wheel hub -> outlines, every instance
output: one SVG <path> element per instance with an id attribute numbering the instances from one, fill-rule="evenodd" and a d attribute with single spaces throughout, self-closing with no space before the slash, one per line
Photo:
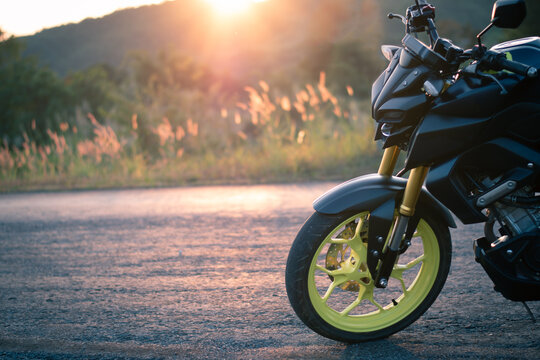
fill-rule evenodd
<path id="1" fill-rule="evenodd" d="M 352 251 L 348 245 L 344 244 L 332 244 L 329 248 L 326 257 L 325 265 L 328 270 L 344 269 L 349 268 L 351 269 L 355 267 L 357 261 L 361 262 L 358 270 L 351 270 L 351 273 L 355 271 L 366 272 L 367 268 L 367 259 L 357 259 L 358 255 L 353 251 Z M 358 292 L 361 285 L 368 285 L 372 282 L 371 275 L 366 276 L 368 277 L 363 277 L 358 280 L 350 280 L 338 286 L 345 291 Z M 333 282 L 333 277 L 329 275 L 330 278 Z"/>

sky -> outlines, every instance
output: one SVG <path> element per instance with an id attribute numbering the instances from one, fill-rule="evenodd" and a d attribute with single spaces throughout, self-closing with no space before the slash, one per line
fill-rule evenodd
<path id="1" fill-rule="evenodd" d="M 52 0 L 0 0 L 0 29 L 10 35 L 20 36 L 21 35 L 29 35 L 44 29 L 68 23 L 77 22 L 89 17 L 100 17 L 113 12 L 119 9 L 130 7 L 136 7 L 147 4 L 153 4 L 165 2 L 162 0 Z"/>

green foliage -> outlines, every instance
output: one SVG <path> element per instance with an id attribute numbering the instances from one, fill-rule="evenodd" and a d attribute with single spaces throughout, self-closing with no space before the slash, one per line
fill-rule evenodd
<path id="1" fill-rule="evenodd" d="M 165 88 L 185 88 L 206 90 L 210 86 L 213 76 L 208 68 L 202 66 L 195 62 L 193 58 L 179 53 L 173 49 L 167 51 L 161 50 L 155 59 L 148 54 L 142 51 L 133 52 L 128 61 L 133 73 L 134 79 L 137 85 L 150 91 L 158 93 Z"/>
<path id="2" fill-rule="evenodd" d="M 74 98 L 79 104 L 83 103 L 87 111 L 102 117 L 106 116 L 108 111 L 113 107 L 118 99 L 118 87 L 123 79 L 118 73 L 119 71 L 107 65 L 95 65 L 85 70 L 69 74 L 66 78 L 65 83 L 70 90 Z"/>
<path id="3" fill-rule="evenodd" d="M 21 56 L 22 45 L 15 38 L 11 37 L 0 42 L 0 133 L 5 141 L 17 146 L 22 143 L 22 134 L 26 134 L 38 142 L 42 142 L 46 139 L 46 129 L 58 129 L 58 125 L 72 114 L 70 105 L 71 99 L 69 91 L 55 73 L 48 69 L 39 66 L 35 58 Z"/>
<path id="4" fill-rule="evenodd" d="M 330 79 L 337 84 L 342 85 L 342 91 L 344 91 L 346 85 L 352 86 L 356 90 L 358 95 L 365 97 L 369 96 L 371 89 L 371 85 L 376 78 L 386 65 L 381 59 L 378 49 L 368 46 L 364 41 L 354 40 L 349 40 L 336 43 L 333 48 L 331 54 L 331 61 L 328 68 L 328 75 Z"/>

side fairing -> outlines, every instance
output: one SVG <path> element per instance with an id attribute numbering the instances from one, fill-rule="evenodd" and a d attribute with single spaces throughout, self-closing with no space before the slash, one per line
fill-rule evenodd
<path id="1" fill-rule="evenodd" d="M 408 156 L 406 160 L 406 168 L 412 168 L 422 165 L 433 166 L 441 163 L 483 142 L 503 136 L 535 146 L 534 142 L 539 139 L 540 119 L 540 78 L 524 78 L 507 71 L 501 71 L 495 75 L 505 91 L 496 83 L 487 77 L 482 78 L 462 76 L 449 89 L 433 102 L 432 106 L 411 136 Z M 530 37 L 496 45 L 491 49 L 509 54 L 513 60 L 529 65 L 540 66 L 540 37 Z"/>
<path id="2" fill-rule="evenodd" d="M 503 95 L 499 86 L 493 83 L 486 86 L 474 87 L 462 78 L 434 103 L 432 109 L 428 112 L 411 137 L 409 151 L 406 161 L 406 168 L 412 168 L 422 165 L 430 166 L 438 164 L 485 141 L 502 136 L 507 136 L 512 138 L 520 133 L 525 137 L 527 132 L 534 132 L 540 120 L 540 100 L 535 92 L 539 89 L 540 82 L 536 80 L 520 82 L 516 76 L 510 75 L 500 81 L 510 94 Z"/>
<path id="3" fill-rule="evenodd" d="M 493 188 L 507 181 L 512 180 L 516 182 L 517 188 L 534 182 L 540 172 L 540 154 L 538 150 L 508 138 L 500 138 L 480 144 L 456 157 L 431 168 L 426 180 L 426 185 L 430 192 L 435 196 L 465 224 L 484 222 L 488 219 L 482 212 L 482 206 L 477 206 L 478 198 L 493 189 L 485 189 L 481 192 L 477 191 L 477 180 L 483 177 L 502 178 Z"/>

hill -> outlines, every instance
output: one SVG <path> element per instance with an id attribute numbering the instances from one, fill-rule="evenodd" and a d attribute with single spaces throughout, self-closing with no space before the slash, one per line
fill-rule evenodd
<path id="1" fill-rule="evenodd" d="M 318 72 L 329 60 L 331 53 L 348 46 L 357 46 L 364 52 L 374 50 L 384 41 L 396 43 L 402 37 L 403 29 L 399 21 L 386 19 L 385 14 L 390 11 L 403 13 L 412 0 L 271 0 L 254 4 L 249 16 L 239 16 L 228 19 L 218 17 L 204 0 L 180 0 L 166 2 L 161 4 L 121 10 L 106 16 L 44 30 L 32 36 L 24 37 L 26 44 L 26 54 L 36 55 L 42 63 L 61 75 L 100 63 L 118 66 L 125 60 L 128 53 L 134 50 L 141 50 L 152 54 L 164 49 L 174 49 L 219 71 L 231 74 L 243 82 L 276 72 L 288 72 L 294 75 L 298 66 L 304 64 Z M 435 1 L 441 34 L 452 35 L 460 41 L 468 42 L 489 20 L 492 0 L 481 0 L 472 2 L 467 0 Z"/>

